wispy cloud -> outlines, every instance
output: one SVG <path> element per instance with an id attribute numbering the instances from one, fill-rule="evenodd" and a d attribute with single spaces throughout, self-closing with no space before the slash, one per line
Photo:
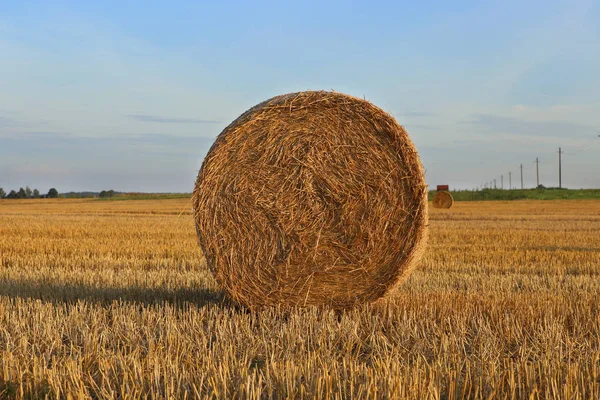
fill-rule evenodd
<path id="1" fill-rule="evenodd" d="M 0 128 L 2 127 L 6 127 L 13 126 L 15 123 L 15 121 L 9 118 L 1 117 L 0 115 Z"/>
<path id="2" fill-rule="evenodd" d="M 62 132 L 42 131 L 14 131 L 10 129 L 4 130 L 0 130 L 0 138 L 7 139 L 22 141 L 42 141 L 46 140 L 50 141 L 55 140 L 61 140 L 67 138 L 77 138 L 69 133 Z M 2 124 L 0 122 L 0 128 L 3 128 Z"/>
<path id="3" fill-rule="evenodd" d="M 4 141 L 5 146 L 0 151 L 4 150 L 8 152 L 29 148 L 31 152 L 44 153 L 51 149 L 59 154 L 68 154 L 72 157 L 103 151 L 109 153 L 119 149 L 129 153 L 133 152 L 137 154 L 151 153 L 168 154 L 184 154 L 192 156 L 202 155 L 215 139 L 199 136 L 188 136 L 156 133 L 138 134 L 127 134 L 99 137 L 76 136 L 68 133 L 54 132 L 22 132 L 14 134 L 4 134 L 0 132 L 0 136 Z"/>
<path id="4" fill-rule="evenodd" d="M 137 121 L 144 122 L 160 123 L 171 124 L 217 124 L 223 122 L 219 120 L 200 119 L 182 118 L 170 118 L 152 115 L 136 114 L 131 114 L 133 115 L 128 115 L 128 117 Z"/>
<path id="5" fill-rule="evenodd" d="M 471 125 L 479 131 L 524 136 L 557 137 L 583 137 L 588 136 L 596 132 L 597 128 L 589 125 L 567 121 L 552 121 L 530 120 L 520 118 L 500 116 L 488 114 L 473 114 L 472 120 L 459 122 L 462 124 Z"/>
<path id="6" fill-rule="evenodd" d="M 432 117 L 437 115 L 438 114 L 427 112 L 408 111 L 406 112 L 400 113 L 401 116 L 408 117 Z"/>
<path id="7" fill-rule="evenodd" d="M 61 191 L 94 189 L 98 190 L 112 188 L 116 190 L 133 191 L 188 191 L 192 189 L 198 169 L 203 158 L 214 139 L 201 136 L 190 136 L 155 133 L 143 134 L 124 134 L 96 137 L 71 135 L 58 132 L 27 132 L 8 136 L 0 135 L 0 187 L 10 188 L 28 185 L 47 191 L 51 185 Z"/>
<path id="8" fill-rule="evenodd" d="M 410 129 L 427 130 L 432 130 L 437 129 L 436 126 L 432 125 L 424 124 L 405 124 L 405 127 L 410 130 Z"/>

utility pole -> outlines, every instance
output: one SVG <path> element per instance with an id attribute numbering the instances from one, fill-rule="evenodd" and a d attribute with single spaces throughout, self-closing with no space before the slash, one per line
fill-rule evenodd
<path id="1" fill-rule="evenodd" d="M 559 183 L 559 188 L 562 188 L 562 176 L 561 163 L 561 159 L 562 151 L 560 147 L 559 148 Z"/>
<path id="2" fill-rule="evenodd" d="M 503 182 L 503 175 L 501 175 L 501 189 L 504 189 Z"/>
<path id="3" fill-rule="evenodd" d="M 512 185 L 511 176 L 512 172 L 510 170 L 509 173 L 509 190 L 512 190 Z"/>
<path id="4" fill-rule="evenodd" d="M 523 166 L 521 163 L 520 167 L 521 177 L 521 190 L 523 190 L 524 189 L 523 184 Z"/>
<path id="5" fill-rule="evenodd" d="M 539 182 L 539 160 L 540 159 L 536 158 L 536 172 L 537 180 L 537 184 L 536 188 L 539 187 L 540 183 Z"/>

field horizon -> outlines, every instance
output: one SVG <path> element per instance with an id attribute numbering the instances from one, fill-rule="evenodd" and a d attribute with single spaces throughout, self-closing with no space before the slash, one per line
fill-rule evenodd
<path id="1" fill-rule="evenodd" d="M 451 189 L 450 192 L 453 196 L 455 201 L 468 201 L 521 200 L 589 200 L 600 199 L 600 188 L 592 189 L 575 189 L 548 187 L 547 188 L 509 189 L 489 189 L 491 188 L 473 190 L 469 189 Z M 99 197 L 100 192 L 83 191 L 81 192 L 75 192 L 59 193 L 58 199 L 92 199 L 98 201 L 145 200 L 167 200 L 184 199 L 193 197 L 191 192 L 116 192 L 114 196 L 108 197 Z M 430 186 L 428 193 L 429 202 L 435 194 L 434 186 Z M 0 202 L 5 201 L 15 201 L 24 200 L 28 201 L 37 199 L 5 199 L 0 198 Z"/>

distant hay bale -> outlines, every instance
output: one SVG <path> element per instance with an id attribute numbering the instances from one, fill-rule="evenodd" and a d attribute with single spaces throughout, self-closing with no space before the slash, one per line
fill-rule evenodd
<path id="1" fill-rule="evenodd" d="M 406 277 L 419 257 L 426 241 L 427 215 L 427 193 L 422 166 L 417 152 L 407 133 L 391 116 L 367 101 L 334 92 L 314 92 L 310 91 L 277 96 L 250 109 L 223 130 L 208 153 L 198 174 L 193 197 L 194 216 L 200 244 L 207 262 L 217 281 L 232 299 L 250 308 L 277 305 L 284 307 L 316 305 L 328 305 L 337 309 L 347 308 L 359 303 L 374 301 L 387 293 Z"/>
<path id="2" fill-rule="evenodd" d="M 452 207 L 454 203 L 454 201 L 453 197 L 450 192 L 446 191 L 438 191 L 434 196 L 432 204 L 434 208 L 443 208 L 448 209 Z"/>

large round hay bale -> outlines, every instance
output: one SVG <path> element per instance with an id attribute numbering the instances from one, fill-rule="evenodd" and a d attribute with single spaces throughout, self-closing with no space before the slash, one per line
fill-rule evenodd
<path id="1" fill-rule="evenodd" d="M 452 207 L 454 203 L 454 201 L 453 197 L 450 192 L 446 191 L 438 191 L 434 196 L 433 201 L 432 203 L 434 208 L 441 208 L 448 209 Z"/>
<path id="2" fill-rule="evenodd" d="M 193 198 L 194 216 L 200 244 L 207 262 L 217 281 L 234 300 L 250 308 L 266 306 L 328 305 L 338 309 L 376 300 L 386 294 L 408 274 L 418 258 L 425 242 L 427 223 L 427 193 L 422 166 L 416 150 L 407 133 L 391 116 L 367 101 L 335 92 L 309 91 L 278 96 L 257 105 L 240 116 L 219 135 L 206 157 L 197 178 Z"/>

